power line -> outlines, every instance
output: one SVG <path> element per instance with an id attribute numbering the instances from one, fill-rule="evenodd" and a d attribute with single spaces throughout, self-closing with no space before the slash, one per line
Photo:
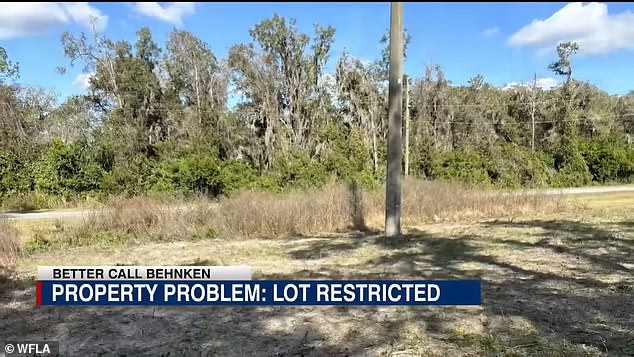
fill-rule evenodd
<path id="1" fill-rule="evenodd" d="M 480 107 L 491 106 L 499 103 L 444 103 L 440 104 L 432 105 L 428 104 L 423 107 L 435 107 L 439 108 L 456 107 Z M 533 102 L 521 102 L 513 101 L 509 103 L 502 103 L 503 107 L 505 104 L 506 106 L 519 104 L 519 105 L 542 104 L 552 103 L 558 101 L 555 99 L 550 99 L 546 100 Z"/>
<path id="2" fill-rule="evenodd" d="M 426 108 L 430 107 L 441 108 L 451 108 L 472 107 L 476 108 L 481 107 L 491 107 L 496 105 L 508 107 L 510 106 L 533 105 L 555 103 L 559 101 L 558 99 L 546 99 L 548 100 L 534 101 L 536 102 L 528 101 L 519 101 L 501 102 L 467 103 L 442 103 L 433 105 L 429 104 L 417 107 L 422 108 Z M 177 112 L 179 110 L 191 109 L 196 110 L 194 105 L 189 106 L 177 105 L 162 105 L 154 105 L 149 108 L 118 108 L 114 107 L 109 110 L 114 111 L 140 111 L 144 110 Z M 224 107 L 219 107 L 221 108 L 213 109 L 205 108 L 204 110 L 212 111 L 213 110 L 228 110 Z M 240 104 L 250 105 L 249 102 L 241 102 Z M 0 103 L 9 107 L 10 103 Z M 336 105 L 331 105 L 335 108 L 339 107 Z M 412 102 L 416 103 L 413 99 Z"/>
<path id="3" fill-rule="evenodd" d="M 442 125 L 450 124 L 448 125 L 472 126 L 479 125 L 503 127 L 514 126 L 523 126 L 532 124 L 528 121 L 505 121 L 497 122 L 478 120 L 473 120 L 469 121 L 459 120 L 448 121 L 424 121 L 425 124 Z M 567 123 L 576 122 L 580 123 L 598 121 L 596 120 L 617 119 L 621 116 L 604 116 L 601 117 L 554 120 L 543 120 L 533 122 L 536 124 L 548 124 Z M 305 128 L 294 128 L 289 124 L 285 124 L 281 127 L 290 131 L 303 134 L 309 132 L 314 132 L 318 130 L 318 126 L 316 126 Z M 626 114 L 634 116 L 634 113 L 630 113 Z M 412 120 L 413 124 L 417 122 L 417 120 Z M 382 129 L 378 131 L 383 131 Z"/>
<path id="4" fill-rule="evenodd" d="M 562 119 L 560 120 L 549 120 L 535 121 L 535 124 L 560 123 L 569 122 L 575 122 L 594 121 L 604 119 L 617 119 L 622 117 L 620 116 L 634 116 L 634 113 L 627 113 L 622 115 L 600 116 L 593 116 L 590 118 Z M 445 120 L 443 121 L 435 121 L 430 123 L 443 124 L 466 124 L 481 123 L 495 125 L 509 125 L 526 124 L 530 124 L 530 121 L 522 122 L 524 121 L 508 122 L 497 122 L 477 120 L 467 121 L 454 120 L 452 121 Z M 429 123 L 431 121 L 425 121 Z"/>
<path id="5" fill-rule="evenodd" d="M 530 121 L 519 121 L 511 122 L 513 121 L 499 122 L 485 121 L 476 119 L 476 120 L 465 121 L 463 120 L 453 120 L 431 121 L 427 120 L 423 123 L 438 124 L 458 124 L 471 125 L 475 124 L 494 125 L 526 125 L 530 124 Z M 593 116 L 590 118 L 562 119 L 560 120 L 552 119 L 554 120 L 545 120 L 535 121 L 535 124 L 561 123 L 572 122 L 580 122 L 601 120 L 610 119 L 617 119 L 623 116 L 634 116 L 634 112 L 630 113 L 626 113 L 617 115 L 603 116 Z M 412 120 L 413 123 L 420 122 L 420 120 Z M 298 132 L 302 130 L 298 128 Z M 306 130 L 311 130 L 309 129 L 303 129 Z"/>
<path id="6" fill-rule="evenodd" d="M 497 105 L 503 106 L 520 105 L 518 106 L 535 105 L 540 105 L 556 103 L 560 100 L 557 98 L 549 98 L 544 100 L 534 101 L 501 101 L 477 103 L 449 103 L 445 102 L 433 105 L 436 108 L 467 108 L 471 107 L 475 108 L 482 107 L 489 107 Z M 173 111 L 192 107 L 194 106 L 186 107 L 179 104 L 172 105 L 168 105 L 161 103 L 157 105 L 153 105 L 151 110 L 156 111 Z M 127 108 L 115 108 L 119 111 L 124 111 L 145 110 L 146 108 L 141 109 Z M 424 104 L 418 107 L 427 107 L 432 106 L 431 104 L 423 103 Z M 237 104 L 248 104 L 249 102 L 242 101 Z M 10 105 L 10 103 L 3 102 L 2 104 L 6 106 Z M 223 111 L 228 109 L 222 105 Z M 453 98 L 449 98 L 450 101 Z"/>
<path id="7" fill-rule="evenodd" d="M 134 113 L 152 112 L 167 113 L 182 117 L 185 111 L 190 110 L 195 111 L 195 106 L 183 107 L 182 106 L 170 107 L 137 108 L 114 108 L 102 113 L 108 115 L 121 113 L 127 115 Z M 615 119 L 622 119 L 626 117 L 634 117 L 634 112 L 624 112 L 626 113 L 604 114 L 582 114 L 585 116 L 572 119 L 535 120 L 535 124 L 593 121 Z M 512 121 L 496 122 L 489 120 L 484 120 L 479 118 L 467 120 L 440 120 L 432 121 L 428 119 L 423 121 L 427 123 L 442 124 L 473 124 L 498 125 L 516 125 L 529 124 L 529 121 Z M 256 119 L 259 115 L 259 110 L 251 110 L 232 112 L 225 111 L 225 108 L 204 108 L 200 113 L 207 114 L 211 114 L 224 116 L 228 114 L 235 114 L 238 118 L 250 115 L 251 119 Z M 438 104 L 435 108 L 454 107 L 490 107 L 490 105 L 485 103 L 471 103 L 469 104 Z M 422 121 L 420 116 L 416 116 L 412 117 L 412 124 Z M 534 104 L 531 102 L 515 102 L 512 104 L 529 105 Z M 0 103 L 5 108 L 13 109 L 13 106 L 8 103 Z M 547 103 L 551 101 L 534 102 L 537 103 Z M 50 116 L 54 111 L 48 111 Z M 28 115 L 28 108 L 17 108 L 27 110 Z M 341 116 L 335 114 L 334 117 Z M 310 128 L 302 130 L 312 130 Z M 514 118 L 512 115 L 508 117 Z M 284 114 L 279 114 L 280 117 Z"/>

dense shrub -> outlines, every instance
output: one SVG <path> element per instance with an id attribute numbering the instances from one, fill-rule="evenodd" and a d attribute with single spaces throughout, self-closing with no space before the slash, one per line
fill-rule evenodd
<path id="1" fill-rule="evenodd" d="M 487 172 L 492 182 L 497 186 L 509 188 L 532 187 L 547 187 L 551 182 L 552 178 L 555 173 L 552 167 L 552 160 L 545 153 L 538 151 L 533 151 L 529 148 L 523 147 L 513 144 L 506 143 L 489 151 L 487 157 Z"/>
<path id="2" fill-rule="evenodd" d="M 373 167 L 371 145 L 365 142 L 363 132 L 358 128 L 350 128 L 340 123 L 338 124 L 333 123 L 328 125 L 321 134 L 321 136 L 327 146 L 320 157 L 327 175 L 333 173 L 337 178 L 356 183 L 364 187 L 376 187 L 384 175 L 385 169 L 385 165 L 383 161 L 379 162 L 376 168 L 376 173 Z"/>
<path id="3" fill-rule="evenodd" d="M 83 146 L 76 143 L 67 144 L 56 138 L 52 142 L 48 150 L 39 164 L 36 170 L 36 175 L 35 184 L 37 189 L 43 192 L 64 197 L 69 197 L 79 193 L 83 193 L 100 190 L 101 188 L 101 181 L 104 174 L 103 169 L 93 160 L 92 160 Z"/>
<path id="4" fill-rule="evenodd" d="M 0 151 L 0 196 L 8 193 L 27 192 L 33 189 L 33 178 L 29 171 L 30 171 L 30 167 L 17 158 L 12 153 Z"/>
<path id="5" fill-rule="evenodd" d="M 457 181 L 475 184 L 490 184 L 491 180 L 488 174 L 486 162 L 483 156 L 477 151 L 470 147 L 466 146 L 455 150 L 447 152 L 441 152 L 433 161 L 432 171 L 433 177 L 453 181 Z"/>
<path id="6" fill-rule="evenodd" d="M 277 183 L 279 187 L 284 189 L 295 188 L 309 188 L 320 187 L 328 181 L 329 174 L 324 166 L 318 161 L 312 159 L 307 153 L 293 152 L 279 159 L 276 164 L 274 169 Z"/>
<path id="7" fill-rule="evenodd" d="M 248 164 L 234 160 L 220 161 L 209 155 L 197 154 L 188 156 L 179 160 L 160 164 L 153 170 L 151 180 L 152 184 L 151 191 L 156 192 L 166 192 L 183 194 L 194 193 L 207 195 L 212 197 L 229 194 L 242 189 L 261 187 L 270 187 L 276 185 L 260 177 Z"/>
<path id="8" fill-rule="evenodd" d="M 214 197 L 233 194 L 244 189 L 260 188 L 276 191 L 322 187 L 331 177 L 366 188 L 375 188 L 383 183 L 386 165 L 383 152 L 378 153 L 379 162 L 374 168 L 371 143 L 366 142 L 360 129 L 339 124 L 330 124 L 320 133 L 321 149 L 316 153 L 293 151 L 275 157 L 273 166 L 262 175 L 246 162 L 234 160 L 220 160 L 215 153 L 187 153 L 182 150 L 164 157 L 150 158 L 141 154 L 125 159 L 107 155 L 85 143 L 65 143 L 58 139 L 53 139 L 38 161 L 25 163 L 9 152 L 0 152 L 0 206 L 5 209 L 29 209 L 46 208 L 69 198 L 102 197 L 114 195 L 131 196 L 159 193 L 170 196 L 188 196 L 194 194 L 202 194 Z M 415 176 L 474 184 L 491 184 L 506 188 L 535 187 L 570 187 L 586 185 L 592 182 L 631 182 L 634 177 L 634 150 L 625 143 L 605 138 L 577 139 L 567 147 L 549 153 L 514 144 L 506 143 L 484 149 L 465 146 L 449 151 L 439 151 L 430 144 L 417 146 L 412 155 L 410 174 Z"/>
<path id="9" fill-rule="evenodd" d="M 102 182 L 103 194 L 110 195 L 121 195 L 128 196 L 142 194 L 148 191 L 151 187 L 151 175 L 155 163 L 143 155 L 137 155 L 127 160 L 120 160 L 113 165 L 112 170 L 103 175 Z"/>
<path id="10" fill-rule="evenodd" d="M 561 163 L 558 170 L 553 179 L 552 186 L 557 187 L 576 187 L 588 185 L 592 180 L 592 176 L 588 167 L 581 154 L 577 152 L 574 152 L 569 154 L 563 154 L 558 158 Z"/>
<path id="11" fill-rule="evenodd" d="M 634 174 L 634 162 L 632 159 L 634 151 L 625 144 L 604 138 L 593 140 L 587 139 L 580 141 L 580 152 L 590 171 L 593 181 L 604 183 L 612 181 L 629 182 Z"/>

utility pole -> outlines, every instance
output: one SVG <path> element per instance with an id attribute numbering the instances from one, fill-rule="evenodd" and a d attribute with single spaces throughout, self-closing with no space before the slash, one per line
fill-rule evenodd
<path id="1" fill-rule="evenodd" d="M 404 122 L 404 175 L 407 177 L 409 173 L 409 143 L 410 121 L 410 110 L 409 83 L 409 79 L 407 75 L 403 75 L 403 82 L 404 104 L 404 112 L 403 116 Z"/>
<path id="2" fill-rule="evenodd" d="M 401 232 L 401 224 L 400 220 L 401 202 L 402 146 L 402 82 L 403 44 L 403 6 L 401 2 L 391 2 L 390 40 L 389 87 L 389 97 L 388 108 L 389 112 L 388 131 L 387 173 L 386 182 L 386 202 L 385 235 L 389 237 L 399 236 Z"/>

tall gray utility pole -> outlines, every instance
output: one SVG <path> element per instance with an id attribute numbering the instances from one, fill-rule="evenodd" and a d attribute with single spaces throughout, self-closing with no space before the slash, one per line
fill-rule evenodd
<path id="1" fill-rule="evenodd" d="M 389 100 L 388 107 L 389 111 L 387 165 L 385 235 L 389 237 L 399 236 L 401 232 L 401 224 L 400 220 L 401 204 L 402 143 L 402 74 L 403 52 L 403 6 L 401 2 L 391 2 L 390 40 L 389 85 Z"/>

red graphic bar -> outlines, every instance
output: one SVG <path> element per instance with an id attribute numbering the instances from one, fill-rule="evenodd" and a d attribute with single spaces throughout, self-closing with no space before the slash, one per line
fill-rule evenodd
<path id="1" fill-rule="evenodd" d="M 36 283 L 36 305 L 41 305 L 42 301 L 42 292 L 41 290 L 42 282 L 38 280 Z"/>

